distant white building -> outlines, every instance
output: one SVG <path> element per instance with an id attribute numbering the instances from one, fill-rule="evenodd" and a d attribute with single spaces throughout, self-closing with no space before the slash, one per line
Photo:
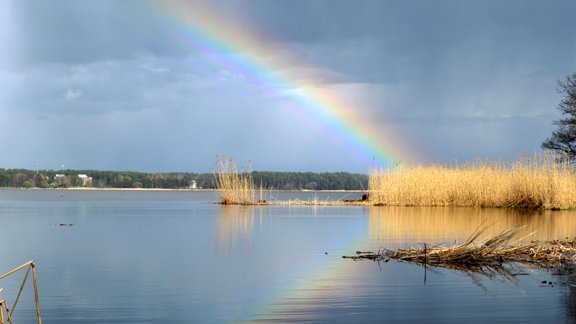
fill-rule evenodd
<path id="1" fill-rule="evenodd" d="M 189 189 L 198 189 L 197 184 L 198 183 L 194 180 L 192 180 L 190 186 L 189 184 Z"/>
<path id="2" fill-rule="evenodd" d="M 67 181 L 67 179 L 65 175 L 63 174 L 56 174 L 54 177 L 54 181 L 55 181 L 57 185 L 62 186 L 66 185 Z"/>
<path id="3" fill-rule="evenodd" d="M 92 177 L 89 177 L 85 174 L 78 174 L 78 178 L 80 179 L 80 185 L 84 187 L 93 185 L 92 184 Z"/>

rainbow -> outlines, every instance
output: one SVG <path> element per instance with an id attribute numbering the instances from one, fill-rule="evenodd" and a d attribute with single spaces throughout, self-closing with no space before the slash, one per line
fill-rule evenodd
<path id="1" fill-rule="evenodd" d="M 370 218 L 361 217 L 350 223 L 342 230 L 333 234 L 338 238 L 337 243 L 332 246 L 329 255 L 325 255 L 320 252 L 317 258 L 306 264 L 301 264 L 293 279 L 270 288 L 269 293 L 261 297 L 259 301 L 245 304 L 242 311 L 238 316 L 247 321 L 253 320 L 266 322 L 271 321 L 275 318 L 283 318 L 287 315 L 291 318 L 306 321 L 306 318 L 298 318 L 307 312 L 307 308 L 314 305 L 307 305 L 307 302 L 327 298 L 326 291 L 330 291 L 330 297 L 337 297 L 339 293 L 329 288 L 342 278 L 349 277 L 351 273 L 358 270 L 356 263 L 343 260 L 340 256 L 349 254 L 357 250 L 368 250 L 370 243 L 369 235 L 370 223 Z M 251 206 L 247 209 L 236 206 L 222 206 L 220 210 L 218 241 L 220 253 L 226 253 L 242 240 L 251 241 L 253 229 L 257 228 L 261 231 L 267 227 L 271 219 L 261 206 Z M 311 215 L 326 215 L 326 213 L 317 214 L 319 207 L 307 206 L 297 206 L 298 211 L 293 211 L 296 215 L 300 213 Z M 346 294 L 349 290 L 345 289 L 342 293 Z M 341 295 L 343 300 L 348 296 Z M 366 209 L 362 214 L 367 213 Z"/>
<path id="2" fill-rule="evenodd" d="M 398 161 L 414 161 L 416 155 L 396 136 L 371 123 L 367 118 L 360 116 L 352 103 L 328 87 L 317 85 L 297 71 L 293 67 L 304 67 L 309 70 L 316 70 L 293 56 L 280 45 L 231 13 L 229 8 L 218 8 L 208 2 L 160 1 L 150 3 L 151 9 L 160 13 L 178 29 L 177 41 L 183 46 L 201 55 L 209 61 L 227 70 L 265 92 L 280 98 L 302 117 L 313 122 L 321 128 L 353 157 L 369 166 L 393 167 Z"/>

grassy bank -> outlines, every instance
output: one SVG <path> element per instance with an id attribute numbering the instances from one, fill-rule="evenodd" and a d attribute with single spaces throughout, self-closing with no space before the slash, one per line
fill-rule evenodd
<path id="1" fill-rule="evenodd" d="M 410 206 L 445 206 L 529 208 L 564 209 L 576 207 L 576 181 L 575 168 L 565 157 L 546 152 L 508 163 L 479 161 L 463 165 L 401 166 L 393 170 L 371 170 L 369 177 L 369 205 Z"/>
<path id="2" fill-rule="evenodd" d="M 409 206 L 476 207 L 493 207 L 542 209 L 570 209 L 576 207 L 576 169 L 565 156 L 561 156 L 547 152 L 509 162 L 478 161 L 460 165 L 404 165 L 391 169 L 375 169 L 370 172 L 368 184 L 369 200 L 339 201 L 308 201 L 274 202 L 275 205 L 365 205 Z M 225 204 L 258 205 L 267 204 L 262 187 L 256 187 L 250 171 L 239 171 L 233 159 L 219 158 L 215 175 L 217 188 L 221 195 L 220 203 Z"/>

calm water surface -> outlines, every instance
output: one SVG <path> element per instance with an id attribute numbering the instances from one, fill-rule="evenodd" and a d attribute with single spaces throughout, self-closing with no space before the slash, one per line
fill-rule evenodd
<path id="1" fill-rule="evenodd" d="M 576 280 L 574 276 L 513 266 L 509 276 L 475 274 L 394 262 L 378 264 L 370 261 L 356 262 L 340 258 L 356 251 L 465 240 L 483 221 L 494 224 L 488 234 L 494 234 L 517 225 L 526 225 L 525 233 L 536 231 L 532 239 L 566 238 L 576 236 L 576 212 L 523 213 L 499 209 L 316 207 L 238 207 L 213 204 L 218 198 L 214 192 L 194 191 L 108 191 L 0 190 L 0 274 L 32 259 L 36 259 L 43 323 L 201 323 L 224 322 L 455 322 L 573 322 L 576 317 Z M 33 290 L 29 284 L 13 316 L 16 323 L 34 323 Z M 354 199 L 356 194 L 333 193 L 275 193 L 273 199 Z M 24 273 L 0 280 L 1 296 L 12 303 Z"/>

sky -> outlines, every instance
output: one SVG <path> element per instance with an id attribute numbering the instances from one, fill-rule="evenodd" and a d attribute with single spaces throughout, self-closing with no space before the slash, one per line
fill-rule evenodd
<path id="1" fill-rule="evenodd" d="M 569 0 L 511 0 L 453 1 L 421 0 L 295 0 L 289 1 L 253 0 L 166 1 L 0 0 L 0 168 L 130 170 L 148 172 L 212 172 L 217 156 L 233 157 L 240 166 L 264 171 L 367 172 L 373 166 L 391 167 L 400 163 L 450 163 L 481 159 L 507 160 L 541 151 L 540 145 L 554 129 L 553 121 L 559 119 L 557 82 L 576 70 L 576 2 Z"/>

